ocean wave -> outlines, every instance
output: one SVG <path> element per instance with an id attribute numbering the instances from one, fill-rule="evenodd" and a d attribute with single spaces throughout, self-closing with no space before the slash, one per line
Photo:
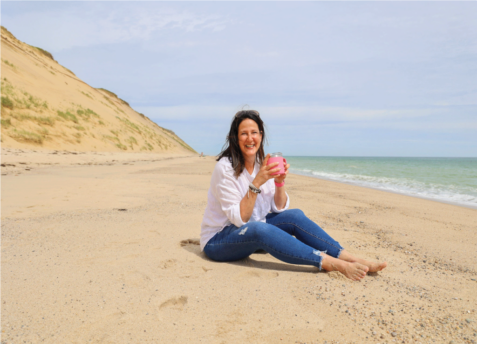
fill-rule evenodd
<path id="1" fill-rule="evenodd" d="M 291 168 L 290 172 L 319 178 L 329 180 L 348 183 L 382 190 L 441 201 L 446 202 L 450 202 L 475 207 L 477 206 L 477 189 L 470 187 L 451 185 L 444 185 L 432 183 L 428 183 L 406 178 L 401 178 L 381 177 L 357 174 L 329 172 L 319 171 L 307 169 L 301 169 Z"/>

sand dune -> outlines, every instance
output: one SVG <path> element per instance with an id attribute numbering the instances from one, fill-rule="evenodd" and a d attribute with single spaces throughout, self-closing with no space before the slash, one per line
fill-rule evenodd
<path id="1" fill-rule="evenodd" d="M 16 39 L 7 29 L 1 27 L 2 108 L 2 148 L 24 148 L 89 151 L 164 152 L 170 154 L 190 154 L 196 152 L 170 130 L 160 127 L 144 115 L 133 110 L 126 101 L 119 98 L 113 92 L 100 88 L 91 87 L 80 79 L 71 71 L 57 63 L 49 53 L 39 48 L 33 47 Z"/>

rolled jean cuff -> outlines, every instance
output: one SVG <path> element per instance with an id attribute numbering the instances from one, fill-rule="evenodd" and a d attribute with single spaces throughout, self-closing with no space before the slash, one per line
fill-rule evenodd
<path id="1" fill-rule="evenodd" d="M 319 271 L 322 271 L 323 254 L 323 253 L 325 253 L 317 250 L 315 250 L 314 253 L 315 254 L 319 255 L 321 258 L 319 262 L 319 267 L 318 265 Z M 320 254 L 315 253 L 317 252 Z"/>
<path id="2" fill-rule="evenodd" d="M 339 250 L 336 258 L 339 258 L 344 248 L 342 246 Z"/>

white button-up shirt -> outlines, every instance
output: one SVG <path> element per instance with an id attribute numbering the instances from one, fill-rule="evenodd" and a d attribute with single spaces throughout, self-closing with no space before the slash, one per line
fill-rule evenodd
<path id="1" fill-rule="evenodd" d="M 211 178 L 210 187 L 208 193 L 208 201 L 201 226 L 201 235 L 200 242 L 202 251 L 208 241 L 225 227 L 233 224 L 238 227 L 243 226 L 246 222 L 243 221 L 240 214 L 240 202 L 247 193 L 249 189 L 249 184 L 252 182 L 259 171 L 260 165 L 255 163 L 254 170 L 251 175 L 245 168 L 237 179 L 234 175 L 234 170 L 228 158 L 222 158 L 216 165 Z M 274 201 L 275 189 L 274 179 L 270 179 L 260 187 L 261 191 L 257 196 L 254 208 L 249 222 L 266 222 L 265 216 L 270 212 L 279 213 L 289 208 L 289 198 L 287 193 L 287 201 L 284 209 L 278 210 Z"/>

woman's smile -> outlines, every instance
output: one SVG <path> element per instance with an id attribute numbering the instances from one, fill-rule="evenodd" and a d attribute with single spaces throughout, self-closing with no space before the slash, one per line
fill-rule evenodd
<path id="1" fill-rule="evenodd" d="M 261 138 L 262 137 L 256 122 L 250 119 L 244 119 L 240 124 L 238 129 L 238 133 L 239 145 L 243 155 L 249 157 L 254 157 L 260 148 Z"/>

